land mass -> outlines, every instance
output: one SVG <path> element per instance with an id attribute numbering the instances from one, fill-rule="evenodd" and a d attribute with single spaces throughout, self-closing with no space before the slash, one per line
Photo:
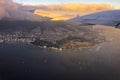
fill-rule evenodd
<path id="1" fill-rule="evenodd" d="M 53 48 L 53 47 L 57 48 L 66 49 L 70 49 L 93 46 L 94 45 L 103 42 L 105 40 L 104 36 L 103 36 L 98 32 L 93 29 L 93 26 L 95 25 L 82 24 L 74 22 L 62 21 L 44 21 L 40 22 L 24 21 L 0 21 L 0 28 L 1 42 L 12 42 L 10 41 L 19 42 L 26 42 L 34 44 L 40 46 L 49 48 Z"/>

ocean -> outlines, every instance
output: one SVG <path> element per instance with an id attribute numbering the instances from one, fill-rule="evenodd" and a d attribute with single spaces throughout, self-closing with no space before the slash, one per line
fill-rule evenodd
<path id="1" fill-rule="evenodd" d="M 87 49 L 75 50 L 71 50 L 55 51 L 55 50 L 39 48 L 39 47 L 30 44 L 18 43 L 11 43 L 7 44 L 0 44 L 0 80 L 120 80 L 120 57 L 119 59 L 120 54 L 116 53 L 110 53 L 96 52 L 88 48 Z"/>

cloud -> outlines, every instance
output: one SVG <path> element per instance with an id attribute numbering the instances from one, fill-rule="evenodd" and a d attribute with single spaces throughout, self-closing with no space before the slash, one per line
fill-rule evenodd
<path id="1" fill-rule="evenodd" d="M 60 10 L 71 11 L 84 10 L 106 10 L 111 9 L 111 5 L 109 4 L 89 4 L 75 3 L 65 3 L 67 4 L 53 5 L 55 4 L 51 5 L 35 5 L 37 6 L 33 5 L 27 5 L 28 8 L 32 8 L 32 7 L 36 9 L 40 9 L 49 10 Z"/>
<path id="2" fill-rule="evenodd" d="M 0 18 L 6 17 L 10 18 L 10 14 L 11 16 L 10 12 L 14 12 L 17 11 L 18 7 L 19 6 L 15 3 L 14 3 L 10 0 L 0 0 Z M 10 11 L 10 10 L 11 10 L 12 11 Z"/>
<path id="3" fill-rule="evenodd" d="M 76 4 L 78 3 L 74 4 L 75 3 L 71 4 L 73 3 L 70 3 L 66 4 L 60 5 L 60 8 L 63 10 L 106 10 L 111 8 L 112 7 L 108 4 Z"/>
<path id="4" fill-rule="evenodd" d="M 0 20 L 3 19 L 17 20 L 27 20 L 36 21 L 47 20 L 47 18 L 41 17 L 28 12 L 25 12 L 21 10 L 21 5 L 16 3 L 11 0 L 0 0 Z"/>
<path id="5" fill-rule="evenodd" d="M 67 20 L 76 16 L 76 15 L 80 15 L 81 16 L 89 14 L 93 12 L 96 12 L 100 10 L 107 10 L 111 9 L 111 5 L 107 4 L 88 4 L 74 3 L 66 3 L 68 4 L 53 5 L 35 5 L 37 6 L 33 5 L 27 5 L 25 6 L 24 4 L 24 9 L 30 10 L 31 9 L 35 9 L 34 14 L 45 16 L 53 18 L 53 20 Z"/>

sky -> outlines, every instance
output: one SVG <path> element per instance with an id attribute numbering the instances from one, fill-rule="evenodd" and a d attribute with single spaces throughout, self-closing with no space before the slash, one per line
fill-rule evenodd
<path id="1" fill-rule="evenodd" d="M 15 2 L 22 4 L 30 4 L 34 5 L 39 4 L 57 4 L 70 3 L 83 3 L 88 4 L 95 3 L 99 4 L 104 3 L 111 4 L 111 6 L 115 8 L 119 8 L 120 10 L 120 4 L 119 6 L 120 0 L 12 0 Z"/>

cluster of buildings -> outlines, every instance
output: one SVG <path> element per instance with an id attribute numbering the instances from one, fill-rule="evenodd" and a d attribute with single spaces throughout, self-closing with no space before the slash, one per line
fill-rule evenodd
<path id="1" fill-rule="evenodd" d="M 18 35 L 17 33 L 15 34 L 0 34 L 0 43 L 5 43 L 18 42 L 22 42 L 29 43 L 35 41 L 35 37 L 34 37 L 31 35 Z"/>

